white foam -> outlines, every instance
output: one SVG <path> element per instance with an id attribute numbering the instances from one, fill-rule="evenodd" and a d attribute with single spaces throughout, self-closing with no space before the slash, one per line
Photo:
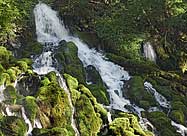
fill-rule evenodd
<path id="1" fill-rule="evenodd" d="M 186 136 L 187 134 L 187 127 L 184 126 L 173 121 L 171 121 L 171 125 L 177 128 L 177 132 L 181 134 L 182 136 Z"/>
<path id="2" fill-rule="evenodd" d="M 152 61 L 156 62 L 156 54 L 151 44 L 149 43 L 151 42 L 148 42 L 143 45 L 144 55 L 146 58 Z"/>
<path id="3" fill-rule="evenodd" d="M 151 83 L 147 82 L 145 82 L 144 85 L 148 91 L 152 93 L 154 96 L 156 100 L 159 104 L 161 106 L 167 108 L 171 108 L 171 106 L 169 100 L 168 102 L 166 98 L 156 91 L 156 89 L 154 89 Z"/>

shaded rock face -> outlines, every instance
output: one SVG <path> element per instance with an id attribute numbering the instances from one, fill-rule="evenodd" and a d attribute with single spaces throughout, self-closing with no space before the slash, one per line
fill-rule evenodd
<path id="1" fill-rule="evenodd" d="M 102 80 L 99 74 L 94 66 L 90 65 L 86 67 L 86 79 L 88 83 L 97 84 L 102 84 Z"/>
<path id="2" fill-rule="evenodd" d="M 99 73 L 94 66 L 90 65 L 85 68 L 86 74 L 86 81 L 88 85 L 87 86 L 95 97 L 96 97 L 98 102 L 103 104 L 108 105 L 109 103 L 109 96 L 106 90 L 106 86 L 103 82 Z"/>
<path id="3" fill-rule="evenodd" d="M 16 85 L 17 90 L 20 94 L 24 96 L 30 96 L 28 95 L 33 96 L 37 93 L 37 92 L 39 88 L 40 84 L 40 77 L 37 75 L 32 75 L 30 76 L 23 76 L 23 78 L 21 78 L 18 82 L 17 87 Z"/>

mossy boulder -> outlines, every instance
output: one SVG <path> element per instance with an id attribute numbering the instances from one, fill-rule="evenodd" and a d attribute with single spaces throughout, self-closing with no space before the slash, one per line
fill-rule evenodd
<path id="1" fill-rule="evenodd" d="M 40 87 L 40 88 L 36 97 L 38 101 L 39 109 L 39 117 L 44 128 L 55 127 L 62 127 L 66 128 L 66 127 L 70 126 L 71 122 L 71 106 L 70 108 L 68 97 L 64 90 L 55 82 L 52 81 L 47 85 Z"/>
<path id="2" fill-rule="evenodd" d="M 39 76 L 35 74 L 33 74 L 29 75 L 31 74 L 26 74 L 22 76 L 20 80 L 18 80 L 17 89 L 19 93 L 20 94 L 24 96 L 34 96 L 37 92 L 40 86 L 40 78 Z"/>
<path id="3" fill-rule="evenodd" d="M 109 105 L 109 96 L 106 89 L 105 84 L 103 82 L 99 73 L 94 66 L 93 66 L 90 65 L 86 67 L 86 80 L 89 84 L 87 86 L 90 90 L 99 103 L 106 104 L 104 105 Z"/>
<path id="4" fill-rule="evenodd" d="M 60 44 L 58 49 L 55 54 L 55 57 L 60 65 L 61 68 L 62 66 L 62 73 L 64 72 L 74 76 L 75 77 L 80 81 L 78 82 L 85 83 L 85 73 L 84 68 L 82 63 L 78 57 L 78 49 L 74 43 L 72 42 L 67 42 L 69 43 L 64 42 L 60 42 L 62 43 Z"/>
<path id="5" fill-rule="evenodd" d="M 150 93 L 144 89 L 144 83 L 143 79 L 139 76 L 135 76 L 130 79 L 129 84 L 130 85 L 129 89 L 128 89 L 126 94 L 129 99 L 135 102 L 135 103 L 143 108 L 148 109 L 150 107 L 156 106 L 156 102 L 154 96 Z"/>
<path id="6" fill-rule="evenodd" d="M 171 121 L 170 118 L 168 118 L 166 114 L 162 112 L 158 111 L 154 112 L 146 113 L 146 115 L 148 119 L 149 121 L 150 119 L 150 121 L 157 130 L 158 131 L 158 135 L 163 136 L 180 136 L 180 134 L 176 132 L 176 129 L 171 125 Z"/>
<path id="7" fill-rule="evenodd" d="M 5 48 L 6 47 L 0 46 L 0 65 L 1 63 L 4 67 L 8 67 L 7 66 L 9 63 L 11 56 L 12 58 L 12 53 Z"/>
<path id="8" fill-rule="evenodd" d="M 16 102 L 17 97 L 17 93 L 15 88 L 13 86 L 9 85 L 9 87 L 8 85 L 4 91 L 3 91 L 5 99 L 5 102 L 9 104 L 15 104 Z"/>
<path id="9" fill-rule="evenodd" d="M 1 117 L 0 124 L 0 134 L 2 134 L 2 136 L 8 136 L 12 135 L 17 136 L 25 136 L 27 131 L 27 126 L 22 118 L 17 117 L 13 116 L 7 116 L 2 118 Z"/>
<path id="10" fill-rule="evenodd" d="M 184 124 L 185 122 L 185 117 L 182 111 L 174 110 L 172 112 L 171 110 L 170 116 L 172 120 L 180 124 Z"/>
<path id="11" fill-rule="evenodd" d="M 5 84 L 5 85 L 9 85 L 11 83 L 11 79 L 8 73 L 2 73 L 0 76 L 0 85 Z"/>
<path id="12" fill-rule="evenodd" d="M 42 129 L 34 128 L 32 132 L 32 135 L 35 136 L 74 136 L 74 133 L 72 129 L 71 130 L 67 128 L 53 127 L 55 128 L 49 129 Z"/>
<path id="13" fill-rule="evenodd" d="M 135 135 L 144 136 L 153 136 L 153 134 L 151 132 L 143 130 L 140 126 L 138 120 L 138 118 L 132 114 L 126 113 L 120 113 L 120 117 L 114 119 L 112 122 L 109 126 L 109 134 L 115 136 L 137 136 Z"/>
<path id="14" fill-rule="evenodd" d="M 78 125 L 81 135 L 90 136 L 88 135 L 96 136 L 97 134 L 100 130 L 101 126 L 103 123 L 104 120 L 105 122 L 107 117 L 107 113 L 106 111 L 102 106 L 98 104 L 96 100 L 89 90 L 90 89 L 88 89 L 82 85 L 79 85 L 79 90 L 81 93 L 80 98 L 76 101 L 75 105 L 77 114 L 76 115 L 76 119 L 78 123 Z"/>
<path id="15" fill-rule="evenodd" d="M 64 76 L 66 80 L 68 86 L 71 93 L 71 97 L 73 105 L 75 105 L 75 104 L 78 98 L 79 99 L 80 98 L 80 94 L 82 94 L 77 90 L 75 89 L 78 89 L 78 83 L 77 79 L 67 74 L 64 74 Z"/>
<path id="16" fill-rule="evenodd" d="M 38 109 L 38 105 L 37 105 L 35 97 L 29 96 L 27 96 L 24 101 L 23 103 L 26 113 L 27 117 L 29 118 L 32 123 L 33 125 L 34 123 L 34 121 L 36 117 Z"/>
<path id="17" fill-rule="evenodd" d="M 101 127 L 104 122 L 107 122 L 107 111 L 98 103 L 96 99 L 92 94 L 90 90 L 83 85 L 81 84 L 78 85 L 78 83 L 77 79 L 67 74 L 64 75 L 71 93 L 72 100 L 75 107 L 76 112 L 75 116 L 76 122 L 77 120 L 77 125 L 81 135 L 88 136 L 93 135 L 91 136 L 96 136 L 98 132 L 99 132 Z"/>

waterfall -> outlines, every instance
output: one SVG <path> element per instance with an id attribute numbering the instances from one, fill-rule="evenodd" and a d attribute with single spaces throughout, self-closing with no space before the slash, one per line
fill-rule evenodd
<path id="1" fill-rule="evenodd" d="M 178 134 L 179 132 L 182 136 L 186 136 L 187 134 L 187 127 L 184 126 L 180 124 L 178 124 L 173 121 L 171 121 L 172 126 L 176 127 Z"/>
<path id="2" fill-rule="evenodd" d="M 144 56 L 148 59 L 152 61 L 156 62 L 156 54 L 151 44 L 149 43 L 151 42 L 148 42 L 144 44 L 143 47 Z"/>
<path id="3" fill-rule="evenodd" d="M 4 85 L 0 85 L 0 104 L 4 99 L 4 95 L 3 90 L 5 89 L 5 85 L 3 84 Z"/>
<path id="4" fill-rule="evenodd" d="M 59 83 L 62 89 L 63 87 L 64 91 L 68 94 L 69 103 L 72 110 L 71 120 L 71 124 L 74 130 L 77 135 L 78 136 L 80 136 L 79 132 L 76 126 L 75 119 L 74 120 L 75 109 L 72 103 L 71 96 L 69 89 L 68 89 L 65 81 L 61 75 L 59 74 L 61 73 L 57 73 L 57 75 L 59 78 Z"/>
<path id="5" fill-rule="evenodd" d="M 54 65 L 54 60 L 52 55 L 52 51 L 48 51 L 48 48 L 52 48 L 50 49 L 53 50 L 53 47 L 58 46 L 58 42 L 60 42 L 62 38 L 62 37 L 66 36 L 68 32 L 66 30 L 62 22 L 58 19 L 57 14 L 56 12 L 46 5 L 41 3 L 37 4 L 34 10 L 35 19 L 36 27 L 37 41 L 45 45 L 44 47 L 44 51 L 40 56 L 35 59 L 33 66 L 34 70 L 37 74 L 42 75 L 46 74 L 54 70 L 59 78 L 59 80 L 58 81 L 61 88 L 63 88 L 68 95 L 68 98 L 70 106 L 72 110 L 71 123 L 71 125 L 74 130 L 76 135 L 79 136 L 80 136 L 79 132 L 76 126 L 75 119 L 74 120 L 75 109 L 72 103 L 70 92 L 66 85 L 66 83 L 62 76 L 60 74 L 56 69 Z"/>
<path id="6" fill-rule="evenodd" d="M 145 110 L 133 104 L 127 99 L 122 96 L 124 81 L 130 79 L 128 72 L 124 70 L 121 66 L 115 64 L 109 61 L 105 58 L 103 54 L 100 53 L 93 49 L 91 49 L 78 38 L 73 36 L 69 35 L 68 31 L 64 26 L 63 22 L 57 17 L 57 13 L 50 8 L 50 7 L 45 4 L 42 3 L 38 3 L 40 4 L 37 4 L 34 10 L 37 36 L 38 41 L 44 44 L 47 42 L 52 43 L 57 43 L 55 44 L 50 45 L 56 47 L 61 40 L 65 40 L 68 42 L 74 42 L 78 49 L 78 56 L 83 63 L 84 67 L 91 65 L 95 67 L 101 76 L 101 77 L 103 81 L 106 85 L 108 89 L 106 90 L 109 94 L 110 98 L 110 106 L 112 109 L 121 110 L 119 111 L 129 112 L 129 110 L 125 108 L 125 105 L 129 105 L 132 109 L 131 113 L 132 112 L 134 112 L 138 114 L 142 123 L 146 123 L 145 122 L 141 116 L 141 111 Z M 51 58 L 51 57 L 48 52 L 48 54 L 47 59 L 43 62 L 42 62 L 45 55 L 39 57 L 35 60 L 35 64 L 33 66 L 35 71 L 39 74 L 45 74 L 52 70 L 52 71 L 56 71 L 57 73 L 58 74 L 57 70 L 51 65 L 53 60 L 49 58 Z M 76 133 L 76 127 L 72 119 L 72 125 Z M 73 107 L 72 109 L 73 113 L 74 111 Z M 50 63 L 47 62 L 49 61 Z M 70 104 L 71 106 L 71 101 Z"/>
<path id="7" fill-rule="evenodd" d="M 29 136 L 33 134 L 31 133 L 33 129 L 32 125 L 30 121 L 27 116 L 26 116 L 24 107 L 21 107 L 21 110 L 22 116 L 25 122 L 28 126 L 29 128 L 27 132 L 27 135 Z"/>
<path id="8" fill-rule="evenodd" d="M 153 88 L 151 83 L 147 82 L 145 82 L 144 85 L 146 89 L 147 90 L 153 94 L 156 100 L 159 104 L 161 106 L 165 108 L 166 108 L 170 109 L 171 107 L 169 100 L 168 102 L 167 99 L 156 91 L 157 90 Z"/>
<path id="9" fill-rule="evenodd" d="M 144 83 L 145 88 L 153 94 L 156 100 L 159 104 L 161 106 L 165 108 L 170 109 L 171 107 L 169 100 L 168 102 L 167 99 L 156 91 L 156 89 L 154 89 L 151 83 L 147 82 Z M 178 133 L 179 133 L 183 136 L 186 136 L 187 134 L 187 127 L 186 127 L 171 120 L 171 125 L 175 127 L 176 128 Z M 151 108 L 153 109 L 149 109 L 149 111 L 161 111 L 156 107 Z"/>

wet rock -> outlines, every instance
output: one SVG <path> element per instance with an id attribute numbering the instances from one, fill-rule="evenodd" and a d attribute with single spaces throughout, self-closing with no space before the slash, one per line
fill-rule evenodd
<path id="1" fill-rule="evenodd" d="M 20 94 L 24 96 L 30 96 L 28 95 L 33 96 L 37 93 L 37 92 L 39 88 L 40 84 L 40 77 L 37 75 L 24 75 L 18 82 L 17 87 L 16 85 L 17 90 L 19 93 Z"/>
<path id="2" fill-rule="evenodd" d="M 12 135 L 17 136 L 25 136 L 27 131 L 27 127 L 23 119 L 19 118 L 20 117 L 11 116 L 7 116 L 0 119 L 0 134 L 8 136 Z"/>

